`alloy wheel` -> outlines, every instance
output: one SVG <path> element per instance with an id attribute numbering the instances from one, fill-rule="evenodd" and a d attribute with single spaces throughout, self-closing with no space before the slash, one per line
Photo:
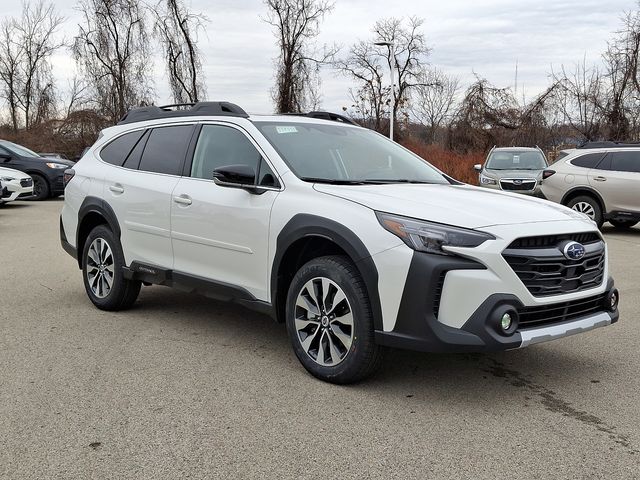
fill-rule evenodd
<path id="1" fill-rule="evenodd" d="M 592 205 L 587 202 L 579 202 L 572 206 L 573 211 L 574 210 L 585 214 L 593 220 L 595 220 L 595 211 Z"/>
<path id="2" fill-rule="evenodd" d="M 309 357 L 321 366 L 335 366 L 342 362 L 348 356 L 354 337 L 354 325 L 353 312 L 344 291 L 332 280 L 322 277 L 317 277 L 308 281 L 302 288 L 297 297 L 295 307 L 295 328 L 298 339 L 303 349 Z"/>
<path id="3" fill-rule="evenodd" d="M 102 238 L 96 238 L 91 244 L 88 250 L 87 257 L 87 264 L 86 273 L 88 282 L 92 292 L 97 298 L 104 298 L 109 295 L 113 285 L 114 277 L 114 259 L 112 251 L 108 243 Z"/>

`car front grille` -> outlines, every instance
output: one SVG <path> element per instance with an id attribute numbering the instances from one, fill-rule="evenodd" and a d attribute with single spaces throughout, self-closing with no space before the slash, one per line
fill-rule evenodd
<path id="1" fill-rule="evenodd" d="M 33 180 L 30 178 L 26 178 L 28 179 L 21 179 L 20 181 L 20 185 L 23 187 L 29 187 L 33 185 Z"/>
<path id="2" fill-rule="evenodd" d="M 605 311 L 604 304 L 606 294 L 604 294 L 576 300 L 537 307 L 523 307 L 518 309 L 519 319 L 519 329 L 537 328 L 565 322 L 578 319 L 578 318 L 594 314 Z"/>
<path id="3" fill-rule="evenodd" d="M 532 295 L 539 297 L 578 292 L 599 286 L 604 281 L 605 253 L 605 244 L 596 233 L 588 234 L 580 234 L 544 237 L 531 237 L 515 240 L 503 253 L 503 257 L 511 267 Z M 563 247 L 570 241 L 577 241 L 582 238 L 585 249 L 585 254 L 579 261 L 566 258 L 562 251 Z"/>
<path id="4" fill-rule="evenodd" d="M 500 185 L 503 190 L 510 191 L 529 191 L 534 190 L 537 183 L 535 179 L 500 179 Z"/>

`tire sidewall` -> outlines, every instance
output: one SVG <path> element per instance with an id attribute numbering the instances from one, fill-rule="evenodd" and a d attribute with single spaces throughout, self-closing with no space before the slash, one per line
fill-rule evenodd
<path id="1" fill-rule="evenodd" d="M 595 214 L 595 218 L 594 220 L 599 228 L 601 227 L 604 222 L 602 210 L 598 201 L 592 197 L 588 196 L 580 196 L 576 197 L 569 202 L 567 206 L 571 208 L 578 203 L 584 202 L 590 204 L 594 210 Z"/>
<path id="2" fill-rule="evenodd" d="M 99 308 L 108 309 L 113 307 L 118 301 L 122 292 L 125 287 L 124 282 L 125 280 L 122 274 L 122 270 L 124 265 L 124 257 L 120 243 L 109 228 L 103 225 L 94 228 L 88 236 L 84 244 L 82 255 L 82 265 L 83 281 L 86 292 L 93 304 Z M 92 291 L 87 278 L 87 264 L 88 252 L 91 245 L 97 238 L 103 239 L 110 247 L 114 260 L 114 276 L 112 288 L 107 296 L 103 298 L 97 297 Z"/>
<path id="3" fill-rule="evenodd" d="M 33 200 L 39 201 L 44 200 L 48 198 L 50 194 L 50 189 L 47 180 L 42 176 L 38 174 L 32 174 L 31 176 L 35 185 L 38 184 L 41 186 L 41 190 L 39 194 L 33 196 Z"/>
<path id="4" fill-rule="evenodd" d="M 319 258 L 304 265 L 297 273 L 291 283 L 287 294 L 286 313 L 286 327 L 296 356 L 307 370 L 313 375 L 321 379 L 338 383 L 345 382 L 359 370 L 362 362 L 364 353 L 363 342 L 373 342 L 373 322 L 368 298 L 364 296 L 355 288 L 346 272 L 335 264 Z M 312 359 L 303 348 L 298 337 L 295 325 L 295 305 L 299 292 L 308 281 L 318 277 L 325 277 L 336 283 L 344 292 L 350 305 L 354 321 L 354 336 L 351 347 L 345 359 L 335 366 L 321 366 Z"/>

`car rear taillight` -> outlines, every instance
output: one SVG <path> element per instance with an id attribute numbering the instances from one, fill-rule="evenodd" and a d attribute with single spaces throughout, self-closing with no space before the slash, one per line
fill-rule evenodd
<path id="1" fill-rule="evenodd" d="M 65 170 L 63 179 L 64 185 L 65 188 L 67 185 L 75 175 L 75 170 L 71 169 L 66 169 L 68 170 Z"/>
<path id="2" fill-rule="evenodd" d="M 552 170 L 544 170 L 542 173 L 542 178 L 545 179 L 549 178 L 550 177 L 556 173 L 556 171 Z"/>

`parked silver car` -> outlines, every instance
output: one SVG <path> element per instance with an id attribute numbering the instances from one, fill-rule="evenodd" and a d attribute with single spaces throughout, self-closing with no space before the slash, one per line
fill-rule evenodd
<path id="1" fill-rule="evenodd" d="M 540 196 L 540 186 L 543 176 L 543 171 L 549 166 L 544 154 L 540 148 L 520 147 L 512 147 L 498 148 L 494 147 L 490 152 L 484 165 L 477 164 L 473 168 L 479 172 L 479 185 L 483 187 L 531 195 Z"/>
<path id="2" fill-rule="evenodd" d="M 640 144 L 620 144 L 612 142 L 592 142 L 574 150 L 551 166 L 545 173 L 546 178 L 542 185 L 542 192 L 547 199 L 567 206 L 588 216 L 600 226 L 607 221 L 617 228 L 625 229 L 633 226 L 640 221 Z"/>

